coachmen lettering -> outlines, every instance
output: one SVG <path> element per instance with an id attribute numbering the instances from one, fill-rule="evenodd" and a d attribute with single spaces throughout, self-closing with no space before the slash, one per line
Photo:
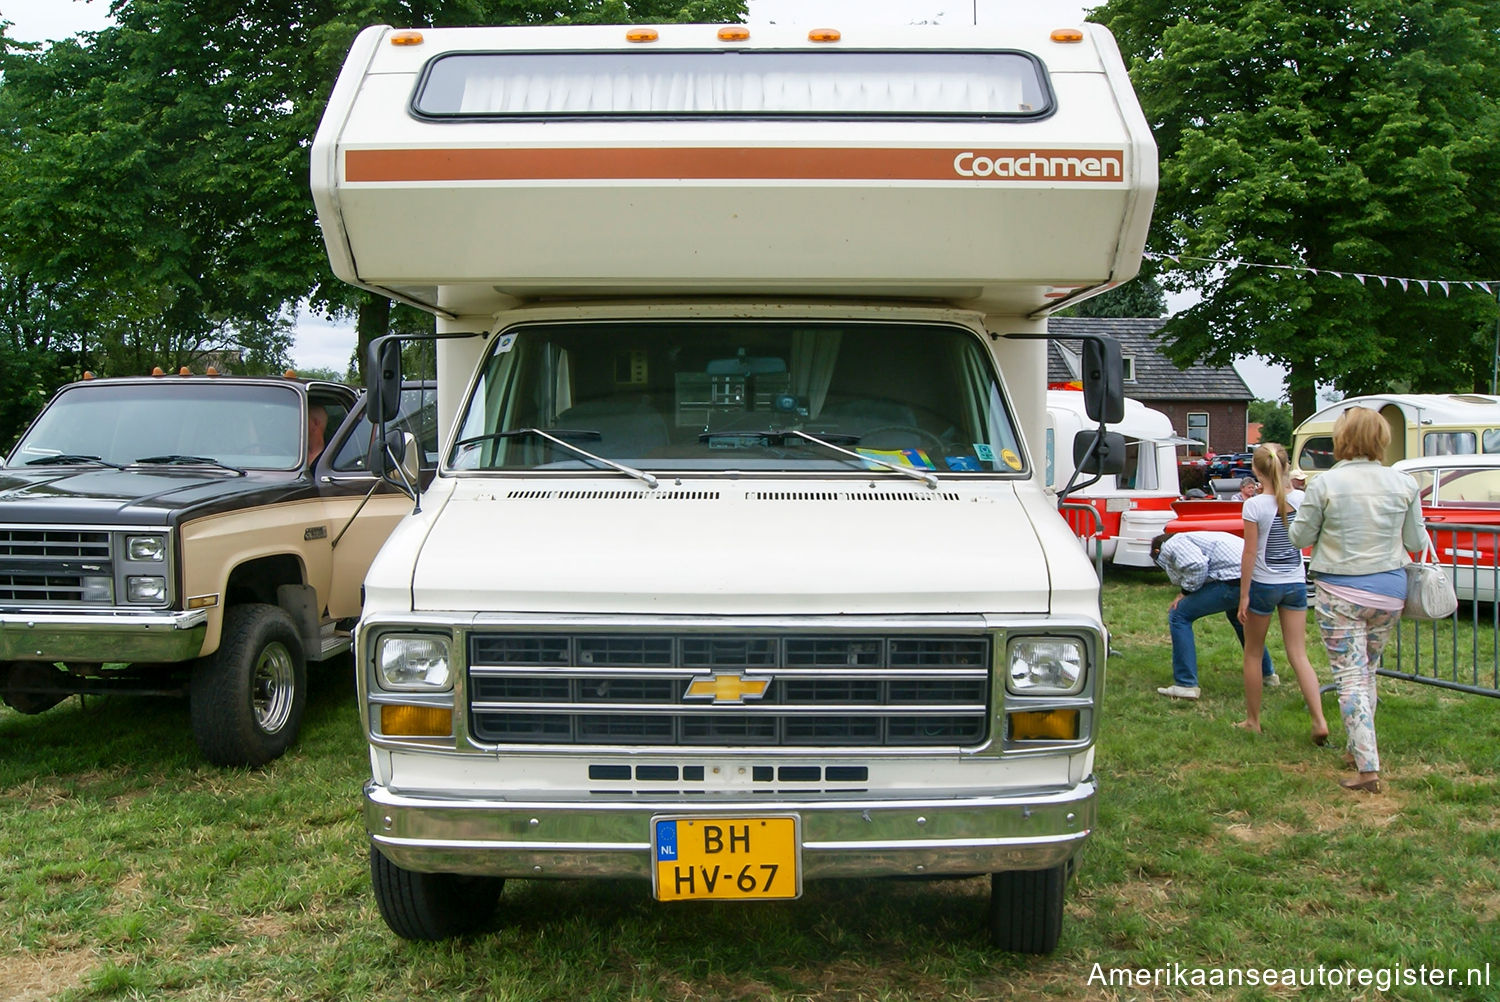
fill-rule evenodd
<path id="1" fill-rule="evenodd" d="M 1086 180 L 1123 181 L 1123 154 L 1116 151 L 1096 151 L 1091 155 L 1050 151 L 993 151 L 988 154 L 968 152 L 959 153 L 953 160 L 954 172 L 963 177 L 989 177 L 1001 179 L 1046 180 L 1057 181 Z"/>

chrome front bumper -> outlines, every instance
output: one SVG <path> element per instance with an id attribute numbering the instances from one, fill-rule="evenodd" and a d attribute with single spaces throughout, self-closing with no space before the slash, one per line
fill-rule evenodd
<path id="1" fill-rule="evenodd" d="M 208 610 L 200 609 L 183 612 L 117 613 L 105 612 L 43 613 L 0 613 L 0 661 L 174 663 L 198 657 L 207 629 Z"/>
<path id="2" fill-rule="evenodd" d="M 1095 824 L 1096 784 L 1093 779 L 1061 792 L 898 800 L 745 801 L 579 802 L 451 799 L 397 794 L 370 781 L 365 788 L 365 825 L 376 847 L 392 862 L 409 870 L 536 878 L 651 877 L 650 819 L 657 815 L 719 817 L 796 814 L 801 819 L 803 876 L 828 877 L 961 874 L 1050 868 L 1070 860 Z"/>

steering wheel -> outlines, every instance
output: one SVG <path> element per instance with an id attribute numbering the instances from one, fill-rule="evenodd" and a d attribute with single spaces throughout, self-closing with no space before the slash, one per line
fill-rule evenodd
<path id="1" fill-rule="evenodd" d="M 921 444 L 931 446 L 938 456 L 933 458 L 941 458 L 941 454 L 948 449 L 948 445 L 937 435 L 920 427 L 912 425 L 885 425 L 866 430 L 861 436 L 860 444 L 865 446 L 868 440 L 883 433 L 903 433 L 916 437 Z"/>

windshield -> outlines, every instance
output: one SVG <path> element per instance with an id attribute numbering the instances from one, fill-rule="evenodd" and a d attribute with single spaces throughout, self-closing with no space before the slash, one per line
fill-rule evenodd
<path id="1" fill-rule="evenodd" d="M 63 391 L 41 415 L 11 453 L 7 466 L 18 467 L 97 461 L 122 466 L 147 458 L 161 464 L 177 456 L 182 462 L 201 460 L 237 468 L 290 469 L 301 463 L 305 425 L 299 394 L 287 386 L 167 381 L 144 383 L 84 385 Z"/>
<path id="2" fill-rule="evenodd" d="M 868 471 L 885 469 L 880 463 L 936 473 L 1023 473 L 1023 455 L 984 344 L 970 331 L 954 326 L 864 322 L 806 323 L 707 321 L 540 324 L 513 329 L 497 339 L 464 412 L 449 461 L 458 470 L 602 470 L 587 454 L 654 471 Z"/>

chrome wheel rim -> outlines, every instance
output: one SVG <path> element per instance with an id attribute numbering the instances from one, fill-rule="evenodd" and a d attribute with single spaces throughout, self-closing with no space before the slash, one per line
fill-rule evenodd
<path id="1" fill-rule="evenodd" d="M 279 643 L 271 643 L 264 648 L 257 660 L 252 678 L 252 705 L 258 727 L 266 733 L 276 733 L 285 726 L 290 717 L 295 694 L 295 673 L 292 658 L 287 648 Z"/>

